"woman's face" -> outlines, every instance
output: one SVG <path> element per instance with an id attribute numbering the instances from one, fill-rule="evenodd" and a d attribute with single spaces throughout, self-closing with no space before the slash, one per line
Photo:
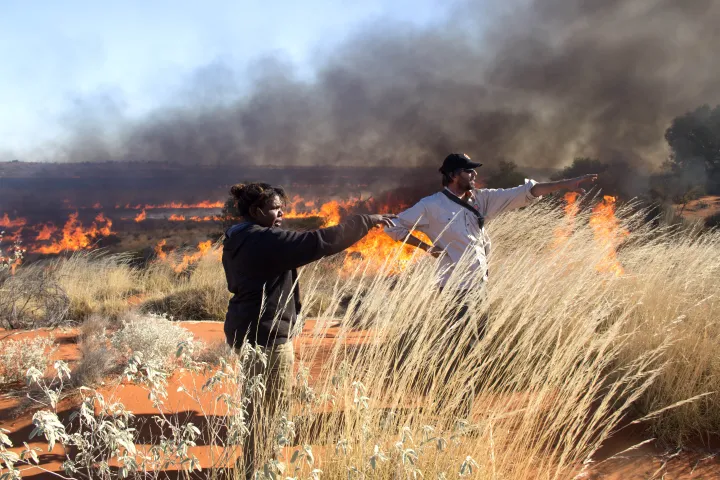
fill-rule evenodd
<path id="1" fill-rule="evenodd" d="M 256 208 L 253 216 L 255 221 L 260 225 L 264 227 L 279 227 L 282 225 L 283 209 L 283 203 L 279 196 L 275 195 L 269 199 L 262 208 Z"/>

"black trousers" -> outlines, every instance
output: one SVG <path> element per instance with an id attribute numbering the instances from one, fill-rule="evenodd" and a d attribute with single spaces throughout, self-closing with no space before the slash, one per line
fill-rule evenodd
<path id="1" fill-rule="evenodd" d="M 474 293 L 472 290 L 461 290 L 456 296 L 455 306 L 451 312 L 448 324 L 448 328 L 458 330 L 460 335 L 463 334 L 465 323 L 469 320 L 468 316 L 470 307 L 467 300 L 470 295 Z M 464 350 L 465 353 L 485 337 L 487 326 L 487 315 L 483 314 L 479 321 L 476 331 L 468 333 L 471 336 L 469 344 L 467 344 Z M 442 292 L 444 288 L 440 287 L 438 291 Z"/>
<path id="2" fill-rule="evenodd" d="M 468 331 L 465 324 L 469 319 L 470 309 L 467 300 L 468 296 L 476 292 L 468 291 L 457 292 L 455 304 L 449 314 L 446 328 L 440 329 L 429 340 L 435 350 L 442 353 L 433 360 L 429 360 L 430 365 L 424 364 L 427 375 L 419 375 L 419 372 L 407 370 L 405 374 L 413 377 L 412 386 L 421 393 L 427 393 L 432 384 L 437 381 L 436 374 L 442 371 L 448 372 L 444 375 L 443 382 L 448 383 L 452 376 L 471 353 L 476 346 L 485 336 L 487 327 L 487 317 L 484 313 L 475 332 Z M 404 370 L 408 360 L 416 346 L 422 326 L 418 325 L 400 335 L 397 349 L 398 357 L 396 364 L 399 370 Z M 470 385 L 466 385 L 462 392 L 462 396 L 459 402 L 460 406 L 454 414 L 459 417 L 464 418 L 470 414 L 477 389 L 475 380 L 471 379 Z"/>
<path id="3" fill-rule="evenodd" d="M 439 348 L 447 349 L 451 357 L 450 364 L 444 379 L 446 383 L 450 381 L 453 374 L 465 363 L 465 368 L 474 369 L 466 361 L 478 344 L 485 336 L 487 328 L 487 314 L 483 313 L 478 323 L 476 331 L 472 331 L 465 325 L 469 320 L 469 306 L 466 300 L 471 291 L 463 291 L 458 294 L 456 309 L 450 323 L 450 327 L 457 330 L 456 335 L 449 335 L 444 342 L 440 342 Z M 473 375 L 461 391 L 458 406 L 453 413 L 454 417 L 465 419 L 470 417 L 475 397 L 478 392 L 478 381 Z"/>

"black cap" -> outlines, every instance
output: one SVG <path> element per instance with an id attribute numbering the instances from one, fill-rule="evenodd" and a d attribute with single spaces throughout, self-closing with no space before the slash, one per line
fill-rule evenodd
<path id="1" fill-rule="evenodd" d="M 439 170 L 441 173 L 448 174 L 460 169 L 474 169 L 483 165 L 479 163 L 472 162 L 469 156 L 463 153 L 450 153 L 444 160 L 442 166 Z"/>

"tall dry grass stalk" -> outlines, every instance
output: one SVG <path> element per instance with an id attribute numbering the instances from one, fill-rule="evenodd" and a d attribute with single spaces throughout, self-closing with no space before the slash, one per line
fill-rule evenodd
<path id="1" fill-rule="evenodd" d="M 567 220 L 548 204 L 503 216 L 489 225 L 494 243 L 489 288 L 468 293 L 469 319 L 450 331 L 456 301 L 451 284 L 441 292 L 433 284 L 435 262 L 426 257 L 400 278 L 362 278 L 363 296 L 354 295 L 362 303 L 347 310 L 330 345 L 325 338 L 329 323 L 319 323 L 303 351 L 303 364 L 323 366 L 315 373 L 319 394 L 331 395 L 340 375 L 348 382 L 360 382 L 369 399 L 366 414 L 334 413 L 310 430 L 303 430 L 300 443 L 332 445 L 343 439 L 358 446 L 355 455 L 333 458 L 333 473 L 343 475 L 346 468 L 363 466 L 375 443 L 390 452 L 405 426 L 417 435 L 426 424 L 450 437 L 470 386 L 478 393 L 469 423 L 476 424 L 472 438 L 457 454 L 430 456 L 419 463 L 424 473 L 456 470 L 467 453 L 481 466 L 482 478 L 567 478 L 569 471 L 577 470 L 625 418 L 651 416 L 641 421 L 664 441 L 680 445 L 689 438 L 720 432 L 720 364 L 717 359 L 720 264 L 720 234 L 650 229 L 630 207 L 617 213 L 630 234 L 617 256 L 626 271 L 621 277 L 597 271 L 607 260 L 609 246 L 597 240 L 587 224 L 589 211 L 577 216 L 572 234 L 558 243 L 557 233 Z M 307 268 L 301 281 L 312 287 L 305 297 L 328 294 L 312 289 L 320 282 L 321 266 Z M 337 402 L 352 406 L 357 389 L 347 385 Z M 479 343 L 471 341 L 484 318 L 488 320 L 487 335 Z M 337 317 L 337 301 L 320 314 L 321 319 Z M 462 263 L 451 283 L 458 285 L 464 280 Z M 365 327 L 367 338 L 358 342 L 357 324 Z M 338 299 L 346 292 L 340 284 L 330 297 Z M 357 279 L 347 284 L 354 294 L 359 291 Z M 411 347 L 399 340 L 410 332 Z"/>
<path id="2" fill-rule="evenodd" d="M 314 305 L 317 315 L 312 331 L 299 337 L 300 364 L 289 419 L 264 419 L 282 426 L 276 438 L 290 443 L 285 460 L 289 476 L 311 478 L 316 467 L 323 471 L 322 478 L 431 478 L 456 477 L 459 473 L 477 478 L 571 478 L 588 466 L 594 452 L 617 428 L 634 419 L 648 426 L 657 437 L 678 445 L 699 434 L 720 434 L 720 363 L 717 358 L 720 267 L 720 234 L 681 229 L 651 229 L 631 207 L 618 211 L 622 226 L 630 232 L 616 255 L 626 273 L 618 276 L 598 270 L 607 263 L 610 245 L 599 241 L 588 224 L 590 211 L 580 212 L 571 224 L 553 205 L 542 204 L 498 218 L 488 225 L 494 246 L 490 264 L 490 285 L 463 293 L 470 312 L 461 323 L 452 323 L 458 303 L 458 286 L 468 279 L 465 258 L 444 290 L 435 287 L 437 261 L 421 253 L 411 269 L 398 276 L 365 276 L 361 267 L 351 276 L 330 275 L 334 259 L 310 265 L 301 273 L 305 304 Z M 101 269 L 125 269 L 121 264 L 83 267 L 71 262 L 61 271 L 112 279 L 117 288 L 88 286 L 69 291 L 80 298 L 116 298 L 132 292 L 131 277 L 145 297 L 160 299 L 153 308 L 189 311 L 187 306 L 200 304 L 204 315 L 220 316 L 226 307 L 227 293 L 217 256 L 205 258 L 190 272 L 179 277 L 160 263 L 144 271 L 108 274 Z M 219 467 L 237 455 L 237 446 L 228 444 L 221 431 L 238 431 L 238 416 L 223 417 L 230 407 L 199 401 L 198 406 L 215 422 L 203 436 L 221 449 L 214 461 Z M 239 375 L 239 382 L 219 386 L 230 406 L 242 404 L 242 392 L 252 380 Z M 225 366 L 216 373 L 220 383 L 232 377 Z M 220 398 L 218 391 L 197 389 L 196 394 Z M 486 336 L 476 341 L 481 323 L 487 321 Z M 290 462 L 293 449 L 301 453 L 304 461 Z M 300 446 L 311 445 L 312 456 Z"/>

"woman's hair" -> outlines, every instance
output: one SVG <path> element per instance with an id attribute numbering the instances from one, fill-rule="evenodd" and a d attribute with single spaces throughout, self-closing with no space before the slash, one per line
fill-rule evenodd
<path id="1" fill-rule="evenodd" d="M 275 196 L 278 196 L 283 203 L 287 202 L 287 197 L 283 188 L 272 186 L 266 183 L 248 183 L 246 184 L 236 184 L 231 187 L 230 192 L 236 203 L 237 209 L 239 214 L 244 217 L 249 217 L 251 208 L 254 207 L 262 208 L 267 202 Z"/>

